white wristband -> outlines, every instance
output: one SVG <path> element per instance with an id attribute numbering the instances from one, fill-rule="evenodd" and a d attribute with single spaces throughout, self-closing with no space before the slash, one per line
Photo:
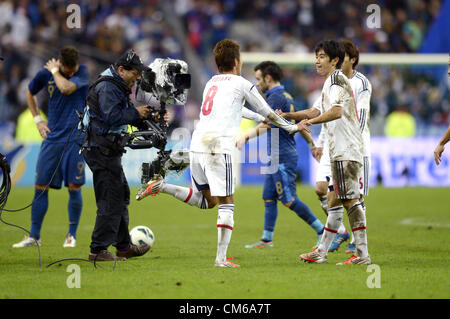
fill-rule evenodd
<path id="1" fill-rule="evenodd" d="M 36 124 L 43 121 L 42 117 L 40 115 L 36 115 L 35 117 L 34 115 L 34 120 Z"/>
<path id="2" fill-rule="evenodd" d="M 51 71 L 52 75 L 53 75 L 60 70 L 59 69 L 58 67 L 55 67 L 51 69 Z"/>

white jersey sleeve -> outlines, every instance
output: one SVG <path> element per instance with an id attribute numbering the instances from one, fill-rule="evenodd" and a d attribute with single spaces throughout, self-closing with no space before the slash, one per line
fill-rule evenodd
<path id="1" fill-rule="evenodd" d="M 370 156 L 370 102 L 372 90 L 372 86 L 368 79 L 361 73 L 356 71 L 353 76 L 349 79 L 353 89 L 356 105 L 358 111 L 360 126 L 362 133 L 364 148 L 364 156 Z"/>
<path id="2" fill-rule="evenodd" d="M 330 87 L 329 93 L 330 107 L 337 106 L 343 107 L 344 105 L 344 98 L 346 98 L 345 90 L 343 86 L 336 84 L 335 84 Z"/>
<path id="3" fill-rule="evenodd" d="M 247 119 L 252 120 L 259 122 L 263 122 L 265 119 L 265 117 L 259 114 L 252 111 L 245 107 L 243 107 L 242 110 L 242 117 Z"/>
<path id="4" fill-rule="evenodd" d="M 298 129 L 296 125 L 290 122 L 282 117 L 273 110 L 259 93 L 255 85 L 246 80 L 249 83 L 244 83 L 244 95 L 245 99 L 249 104 L 253 111 L 267 118 L 270 122 L 279 127 L 282 128 L 291 133 L 296 132 Z"/>

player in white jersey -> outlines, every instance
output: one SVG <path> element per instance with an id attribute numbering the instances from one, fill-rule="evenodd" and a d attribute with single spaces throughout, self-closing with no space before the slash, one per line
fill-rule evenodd
<path id="1" fill-rule="evenodd" d="M 343 72 L 349 80 L 353 91 L 359 118 L 360 127 L 362 134 L 364 151 L 363 154 L 363 168 L 360 177 L 358 181 L 360 185 L 360 202 L 365 213 L 366 211 L 364 196 L 368 196 L 369 186 L 370 166 L 371 162 L 370 151 L 370 130 L 369 126 L 370 114 L 370 103 L 372 88 L 370 81 L 361 73 L 355 70 L 359 60 L 359 51 L 356 45 L 352 42 L 348 40 L 342 40 L 339 42 L 343 45 L 345 52 L 345 57 L 341 68 Z M 332 244 L 331 248 L 337 249 L 342 242 L 346 240 L 347 236 L 347 232 L 342 222 L 342 224 L 338 231 L 338 234 Z M 351 241 L 345 253 L 355 253 L 356 249 L 354 243 L 354 238 L 353 235 Z"/>
<path id="2" fill-rule="evenodd" d="M 155 195 L 160 192 L 169 194 L 182 201 L 203 208 L 211 208 L 218 204 L 218 217 L 217 221 L 218 235 L 217 253 L 214 265 L 218 267 L 239 267 L 227 259 L 226 254 L 234 225 L 234 200 L 233 200 L 235 172 L 232 156 L 234 149 L 245 101 L 249 103 L 253 111 L 257 113 L 274 124 L 292 133 L 305 126 L 292 124 L 274 112 L 259 93 L 256 86 L 240 76 L 242 66 L 239 44 L 232 40 L 226 39 L 217 43 L 213 51 L 219 74 L 212 77 L 207 83 L 204 89 L 199 121 L 196 126 L 192 137 L 190 149 L 190 164 L 192 188 L 183 187 L 165 183 L 162 179 L 150 181 L 146 192 L 142 193 L 141 199 L 149 195 Z"/>
<path id="3" fill-rule="evenodd" d="M 302 116 L 307 115 L 309 120 L 303 120 L 300 124 L 308 125 L 324 123 L 327 130 L 328 146 L 331 165 L 331 171 L 334 192 L 328 192 L 328 215 L 324 233 L 318 247 L 312 252 L 300 255 L 301 259 L 308 262 L 321 263 L 327 262 L 328 250 L 342 222 L 344 207 L 347 211 L 351 227 L 355 237 L 356 253 L 343 263 L 348 264 L 371 264 L 367 248 L 366 223 L 365 213 L 359 201 L 360 194 L 358 181 L 363 162 L 363 143 L 358 114 L 351 85 L 348 79 L 339 68 L 344 60 L 345 54 L 343 46 L 339 42 L 332 40 L 326 40 L 319 43 L 316 47 L 316 69 L 319 75 L 327 77 L 323 87 L 321 99 L 321 110 L 311 108 L 303 112 Z M 288 118 L 296 119 L 295 113 L 291 113 Z"/>
<path id="4" fill-rule="evenodd" d="M 369 127 L 370 109 L 370 101 L 372 89 L 371 85 L 367 78 L 361 73 L 355 70 L 359 60 L 359 51 L 355 44 L 348 40 L 342 40 L 339 42 L 343 45 L 345 52 L 345 57 L 341 67 L 342 71 L 349 79 L 353 92 L 356 104 L 360 127 L 362 134 L 364 151 L 363 156 L 363 167 L 358 182 L 360 186 L 360 201 L 363 208 L 365 210 L 364 196 L 368 196 L 370 169 L 370 131 Z M 321 157 L 319 167 L 316 178 L 316 192 L 320 198 L 322 209 L 327 210 L 326 194 L 331 174 L 330 160 L 325 156 L 326 148 L 323 149 L 324 156 Z M 350 235 L 342 222 L 337 233 L 328 251 L 336 251 L 342 243 L 348 240 Z M 326 144 L 326 129 L 323 125 L 318 142 L 318 149 L 314 152 L 321 152 L 319 148 Z M 354 237 L 352 239 L 345 253 L 355 253 L 356 249 L 354 243 Z M 316 102 L 312 107 L 320 108 L 320 102 Z"/>

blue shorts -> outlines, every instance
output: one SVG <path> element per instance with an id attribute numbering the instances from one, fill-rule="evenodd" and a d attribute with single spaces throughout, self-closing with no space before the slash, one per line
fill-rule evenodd
<path id="1" fill-rule="evenodd" d="M 51 188 L 60 189 L 63 181 L 66 188 L 69 183 L 84 185 L 85 181 L 85 163 L 82 155 L 79 154 L 80 146 L 75 142 L 69 142 L 62 158 L 61 157 L 66 143 L 55 143 L 44 140 L 41 145 L 40 151 L 37 163 L 35 185 L 47 185 L 50 181 L 53 175 L 55 175 L 50 185 Z M 57 165 L 61 158 L 61 164 Z"/>
<path id="2" fill-rule="evenodd" d="M 263 200 L 280 200 L 283 204 L 291 202 L 296 195 L 296 164 L 283 163 L 279 163 L 279 167 L 277 172 L 273 174 L 269 174 L 265 176 L 264 186 L 263 191 Z"/>

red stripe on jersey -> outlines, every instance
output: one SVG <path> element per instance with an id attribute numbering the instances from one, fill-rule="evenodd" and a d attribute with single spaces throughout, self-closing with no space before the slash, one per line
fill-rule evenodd
<path id="1" fill-rule="evenodd" d="M 325 231 L 327 231 L 333 233 L 337 233 L 337 230 L 333 230 L 326 227 L 324 227 Z"/>
<path id="2" fill-rule="evenodd" d="M 227 229 L 233 230 L 233 227 L 229 226 L 230 225 L 221 224 L 217 224 L 218 229 L 220 227 L 225 228 L 229 228 Z"/>
<path id="3" fill-rule="evenodd" d="M 193 193 L 193 189 L 191 187 L 189 190 L 189 193 L 185 201 L 183 202 L 187 203 L 190 199 L 191 198 Z"/>
<path id="4" fill-rule="evenodd" d="M 354 229 L 352 229 L 352 233 L 353 232 L 360 230 L 363 230 L 367 228 L 364 226 L 361 227 L 358 227 Z"/>

